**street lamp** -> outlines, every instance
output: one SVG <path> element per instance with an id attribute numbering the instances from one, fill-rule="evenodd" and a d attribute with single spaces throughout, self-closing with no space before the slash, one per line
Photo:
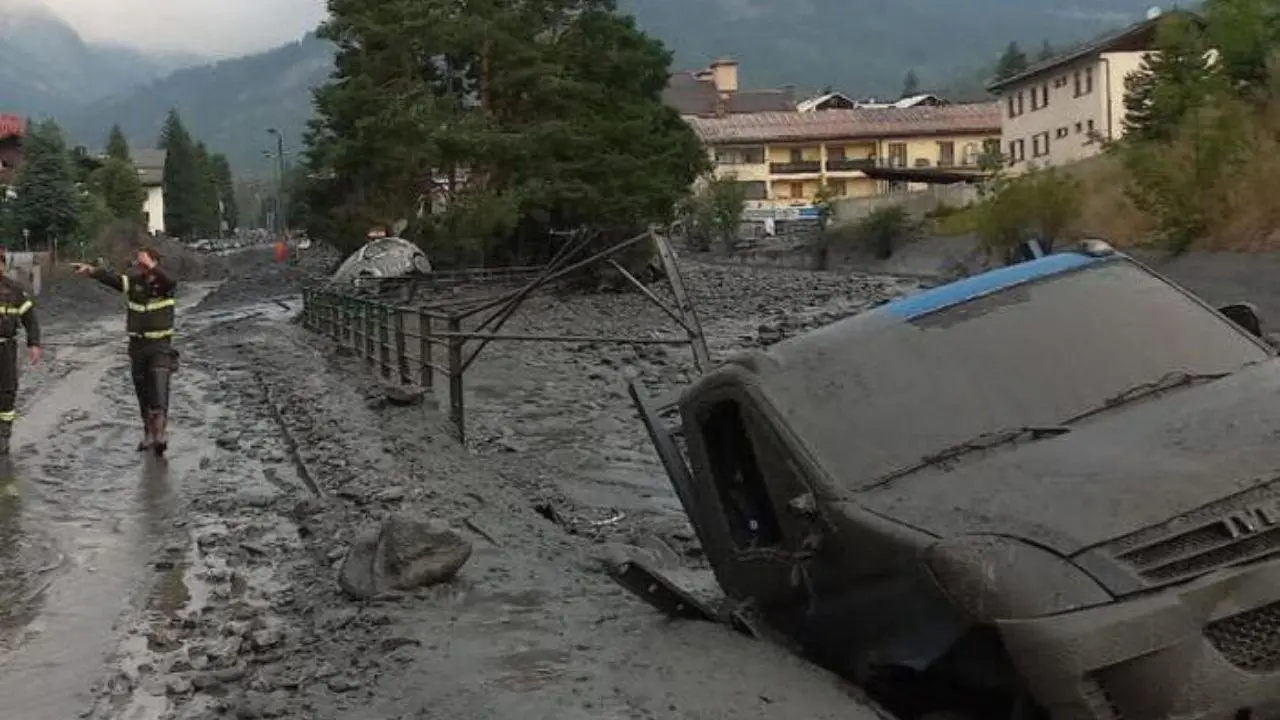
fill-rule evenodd
<path id="1" fill-rule="evenodd" d="M 286 224 L 283 206 L 284 194 L 284 179 L 285 173 L 283 144 L 284 146 L 284 132 L 276 128 L 268 128 L 267 132 L 276 137 L 276 157 L 277 191 L 276 195 L 277 235 L 283 235 Z"/>

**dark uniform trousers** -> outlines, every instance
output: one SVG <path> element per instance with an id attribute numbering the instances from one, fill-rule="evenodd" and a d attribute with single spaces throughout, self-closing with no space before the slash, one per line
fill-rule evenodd
<path id="1" fill-rule="evenodd" d="M 127 305 L 126 324 L 131 375 L 141 417 L 145 427 L 157 414 L 168 415 L 171 376 L 177 371 L 179 354 L 173 345 L 176 282 L 159 270 L 147 274 L 131 273 L 117 275 L 100 267 L 91 274 L 98 281 L 124 294 Z"/>
<path id="2" fill-rule="evenodd" d="M 28 346 L 40 345 L 40 331 L 32 301 L 23 288 L 14 281 L 0 276 L 0 445 L 6 452 L 16 414 L 16 405 L 19 383 L 18 343 L 17 334 L 19 327 L 25 330 Z"/>

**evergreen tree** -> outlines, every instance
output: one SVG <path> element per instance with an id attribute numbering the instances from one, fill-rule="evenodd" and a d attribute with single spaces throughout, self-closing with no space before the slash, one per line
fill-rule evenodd
<path id="1" fill-rule="evenodd" d="M 914 70 L 909 70 L 904 78 L 903 85 L 900 97 L 905 98 L 917 95 L 920 91 L 920 85 L 919 80 Z"/>
<path id="2" fill-rule="evenodd" d="M 1016 42 L 1010 42 L 996 64 L 995 80 L 1000 81 L 1013 77 L 1026 70 L 1029 64 L 1027 57 Z"/>
<path id="3" fill-rule="evenodd" d="M 204 172 L 200 165 L 195 144 L 176 110 L 171 110 L 166 120 L 158 146 L 166 152 L 162 183 L 165 205 L 164 215 L 166 229 L 169 234 L 179 238 L 194 239 L 200 229 L 202 196 Z"/>
<path id="4" fill-rule="evenodd" d="M 221 221 L 228 231 L 233 231 L 238 227 L 239 219 L 234 181 L 229 162 L 223 154 L 214 154 L 211 159 L 212 171 L 221 204 Z"/>
<path id="5" fill-rule="evenodd" d="M 75 181 L 75 170 L 61 130 L 57 124 L 50 120 L 29 127 L 29 131 L 24 140 L 24 161 L 14 188 L 17 196 L 14 202 L 15 219 L 29 232 L 32 245 L 37 248 L 49 248 L 56 239 L 69 239 L 75 235 L 80 223 L 81 192 Z"/>
<path id="6" fill-rule="evenodd" d="M 146 199 L 146 191 L 142 184 L 136 168 L 130 157 L 130 148 L 120 128 L 117 126 L 112 128 L 107 143 L 107 157 L 102 165 L 91 178 L 91 184 L 101 199 L 111 217 L 116 218 L 140 221 Z"/>
<path id="7" fill-rule="evenodd" d="M 468 1 L 468 12 L 457 12 L 457 0 L 332 0 L 322 35 L 337 45 L 334 81 L 316 91 L 317 116 L 307 136 L 308 188 L 303 205 L 313 209 L 308 228 L 313 235 L 362 241 L 368 227 L 417 217 L 419 208 L 427 209 L 415 230 L 419 238 L 432 242 L 435 257 L 442 243 L 464 239 L 466 247 L 451 249 L 474 260 L 504 261 L 519 257 L 532 260 L 550 255 L 548 231 L 589 227 L 615 237 L 668 217 L 706 166 L 705 152 L 685 122 L 660 101 L 669 72 L 669 55 L 661 44 L 640 32 L 631 19 L 617 14 L 612 0 L 531 0 L 519 4 Z M 396 23 L 381 21 L 391 13 Z"/>
<path id="8" fill-rule="evenodd" d="M 1126 110 L 1123 127 L 1127 137 L 1140 141 L 1166 141 L 1172 139 L 1187 114 L 1201 106 L 1218 86 L 1220 76 L 1207 58 L 1208 44 L 1198 25 L 1183 15 L 1169 15 L 1162 19 L 1158 28 L 1155 51 L 1145 57 L 1139 69 L 1125 79 L 1124 105 Z"/>
<path id="9" fill-rule="evenodd" d="M 129 144 L 119 124 L 113 125 L 109 133 L 106 148 L 106 153 L 108 157 L 119 160 L 130 161 L 131 157 Z"/>
<path id="10" fill-rule="evenodd" d="M 1204 15 L 1208 38 L 1206 45 L 1218 51 L 1217 67 L 1233 89 L 1259 100 L 1269 90 L 1268 81 L 1280 43 L 1280 3 L 1275 0 L 1205 0 Z"/>
<path id="11" fill-rule="evenodd" d="M 1057 54 L 1051 43 L 1045 38 L 1036 59 L 1038 63 L 1052 59 Z"/>

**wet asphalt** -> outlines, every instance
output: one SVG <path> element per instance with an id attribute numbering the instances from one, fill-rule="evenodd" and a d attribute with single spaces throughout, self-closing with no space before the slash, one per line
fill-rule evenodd
<path id="1" fill-rule="evenodd" d="M 856 691 L 778 650 L 714 625 L 670 622 L 622 591 L 602 572 L 604 560 L 633 547 L 696 565 L 697 550 L 622 390 L 626 380 L 639 376 L 657 393 L 686 381 L 693 371 L 685 350 L 654 351 L 646 346 L 494 344 L 468 378 L 471 448 L 457 447 L 433 398 L 424 407 L 390 407 L 367 369 L 293 323 L 300 284 L 310 269 L 274 266 L 263 249 L 233 257 L 234 277 L 224 284 L 189 284 L 180 320 L 183 366 L 174 383 L 172 447 L 166 461 L 138 455 L 136 417 L 116 311 L 97 301 L 51 302 L 49 363 L 26 373 L 13 460 L 0 471 L 0 719 L 190 720 L 222 717 L 375 720 L 406 718 L 864 718 Z M 765 344 L 911 290 L 901 281 L 863 276 L 698 266 L 686 275 L 715 354 Z M 447 519 L 475 543 L 475 554 L 458 579 L 446 585 L 355 604 L 342 595 L 332 577 L 354 535 L 394 510 Z M 667 332 L 662 314 L 635 295 L 534 299 L 508 327 L 548 332 L 591 329 L 610 334 Z"/>

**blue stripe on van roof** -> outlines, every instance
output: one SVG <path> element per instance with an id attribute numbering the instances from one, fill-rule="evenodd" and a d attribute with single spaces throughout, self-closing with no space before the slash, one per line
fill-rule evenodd
<path id="1" fill-rule="evenodd" d="M 990 271 L 918 293 L 883 305 L 880 310 L 908 320 L 1033 280 L 1066 272 L 1115 257 L 1115 255 L 1097 257 L 1075 252 L 1068 252 L 1047 256 Z"/>

